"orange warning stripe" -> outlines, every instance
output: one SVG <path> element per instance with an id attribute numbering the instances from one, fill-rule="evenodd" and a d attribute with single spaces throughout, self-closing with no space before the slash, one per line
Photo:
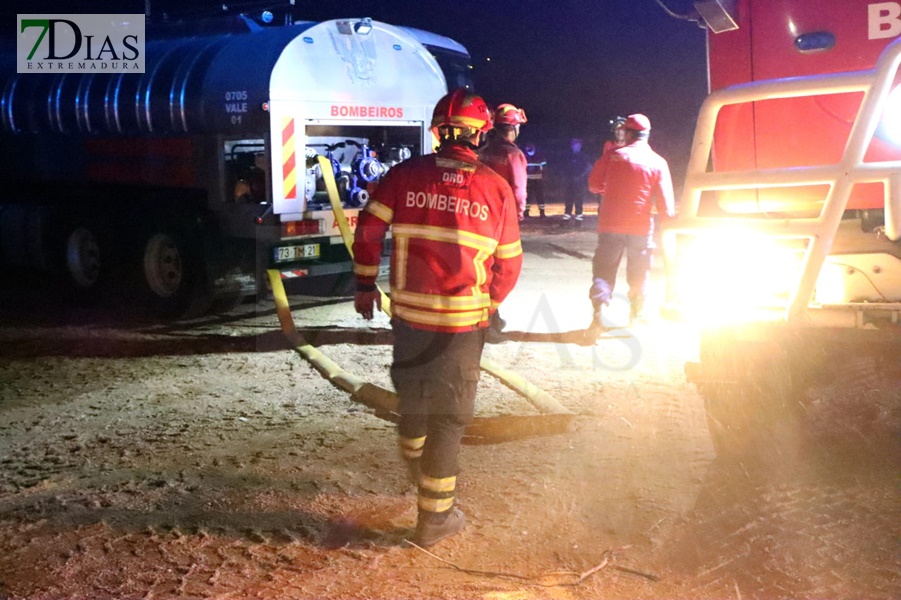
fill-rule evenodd
<path id="1" fill-rule="evenodd" d="M 294 137 L 294 118 L 287 117 L 283 119 L 282 140 L 283 171 L 284 199 L 297 198 L 296 167 L 296 159 Z"/>

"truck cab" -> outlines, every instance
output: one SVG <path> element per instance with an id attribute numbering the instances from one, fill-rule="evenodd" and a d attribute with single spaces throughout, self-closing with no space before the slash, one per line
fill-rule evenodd
<path id="1" fill-rule="evenodd" d="M 687 373 L 704 395 L 715 445 L 720 453 L 775 447 L 777 437 L 793 430 L 794 419 L 803 413 L 803 388 L 810 381 L 830 376 L 841 361 L 860 352 L 895 355 L 901 350 L 901 161 L 899 67 L 901 60 L 901 3 L 860 0 L 823 4 L 791 0 L 701 0 L 694 3 L 708 25 L 708 64 L 711 92 L 699 115 L 677 221 L 664 233 L 664 252 L 668 268 L 667 311 L 673 316 L 697 319 L 703 326 L 699 362 L 687 364 Z"/>

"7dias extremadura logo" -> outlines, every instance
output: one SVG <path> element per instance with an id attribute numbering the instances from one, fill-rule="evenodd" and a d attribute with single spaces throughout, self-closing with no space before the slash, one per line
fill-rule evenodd
<path id="1" fill-rule="evenodd" d="M 145 69 L 145 18 L 144 14 L 60 15 L 21 15 L 17 16 L 17 73 L 66 73 L 85 72 L 108 73 L 143 73 Z"/>

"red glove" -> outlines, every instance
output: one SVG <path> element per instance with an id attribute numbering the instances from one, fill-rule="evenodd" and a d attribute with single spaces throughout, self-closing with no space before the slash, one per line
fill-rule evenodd
<path id="1" fill-rule="evenodd" d="M 365 320 L 371 320 L 374 314 L 373 305 L 377 310 L 382 310 L 381 301 L 381 294 L 379 289 L 368 291 L 356 291 L 354 299 L 354 304 L 356 312 L 360 314 Z"/>

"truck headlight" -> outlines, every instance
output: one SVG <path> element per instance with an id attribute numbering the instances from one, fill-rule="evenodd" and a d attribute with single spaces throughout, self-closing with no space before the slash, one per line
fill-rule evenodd
<path id="1" fill-rule="evenodd" d="M 787 306 L 790 295 L 799 280 L 805 243 L 797 240 L 786 240 L 741 232 L 709 231 L 691 235 L 679 235 L 674 264 L 668 264 L 668 300 L 683 318 L 700 323 L 731 323 L 759 319 L 762 312 Z"/>

